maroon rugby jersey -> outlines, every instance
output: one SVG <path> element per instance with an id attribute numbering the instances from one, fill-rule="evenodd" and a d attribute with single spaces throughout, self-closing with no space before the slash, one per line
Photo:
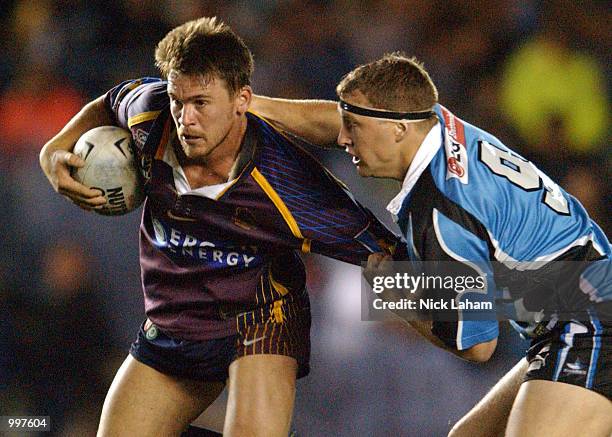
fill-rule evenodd
<path id="1" fill-rule="evenodd" d="M 189 340 L 204 340 L 236 334 L 236 315 L 269 304 L 280 298 L 288 300 L 302 298 L 305 292 L 305 271 L 296 251 L 317 253 L 355 264 L 365 261 L 370 253 L 395 248 L 397 238 L 374 218 L 372 214 L 355 201 L 345 187 L 310 155 L 259 117 L 249 113 L 247 129 L 238 160 L 242 162 L 235 178 L 215 199 L 195 194 L 178 194 L 172 169 L 179 165 L 172 157 L 175 128 L 170 114 L 165 82 L 151 77 L 122 83 L 108 92 L 105 101 L 118 126 L 130 129 L 141 165 L 147 196 L 143 212 L 140 233 L 140 259 L 146 314 L 162 330 L 177 338 Z"/>

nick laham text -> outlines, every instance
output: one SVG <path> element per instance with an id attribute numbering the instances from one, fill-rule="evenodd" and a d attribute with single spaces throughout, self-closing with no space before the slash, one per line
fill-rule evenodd
<path id="1" fill-rule="evenodd" d="M 493 310 L 493 302 L 472 301 L 466 298 L 460 301 L 453 299 L 437 299 L 425 298 L 412 300 L 404 298 L 396 301 L 385 301 L 377 297 L 373 302 L 374 309 L 381 310 L 385 309 L 390 310 L 417 310 L 421 311 L 438 310 Z"/>

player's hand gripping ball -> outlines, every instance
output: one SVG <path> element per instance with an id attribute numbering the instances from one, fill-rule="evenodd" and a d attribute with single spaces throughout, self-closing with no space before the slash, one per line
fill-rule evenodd
<path id="1" fill-rule="evenodd" d="M 76 143 L 73 152 L 85 161 L 85 166 L 81 168 L 74 168 L 72 175 L 74 179 L 84 185 L 101 190 L 107 202 L 103 207 L 95 212 L 105 215 L 122 215 L 139 207 L 144 199 L 143 184 L 136 164 L 136 160 L 131 143 L 131 136 L 129 131 L 115 126 L 99 126 L 83 134 Z"/>

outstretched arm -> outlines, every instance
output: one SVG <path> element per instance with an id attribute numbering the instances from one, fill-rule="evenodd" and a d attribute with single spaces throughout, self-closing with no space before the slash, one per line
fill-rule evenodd
<path id="1" fill-rule="evenodd" d="M 432 332 L 433 322 L 430 320 L 414 320 L 410 310 L 403 310 L 392 310 L 392 312 L 430 342 L 436 346 L 446 350 L 465 360 L 476 362 L 485 362 L 489 360 L 496 348 L 497 344 L 497 338 L 475 344 L 468 348 L 460 350 L 456 348 L 448 346 L 438 337 Z M 391 266 L 392 260 L 391 256 L 380 253 L 374 253 L 369 256 L 367 266 L 364 272 L 366 279 L 371 283 L 370 279 L 377 275 L 384 276 L 393 276 L 393 270 Z M 380 294 L 384 298 L 387 293 L 390 301 L 397 299 L 397 292 L 389 292 L 386 290 Z"/>
<path id="2" fill-rule="evenodd" d="M 333 101 L 321 100 L 291 100 L 254 95 L 252 100 L 250 109 L 255 113 L 267 119 L 281 129 L 294 134 L 313 144 L 324 146 L 334 146 L 340 130 L 340 118 L 337 108 L 337 103 Z"/>
<path id="3" fill-rule="evenodd" d="M 72 153 L 75 144 L 82 134 L 96 127 L 114 124 L 112 119 L 104 104 L 104 97 L 102 96 L 87 104 L 65 125 L 63 129 L 44 145 L 39 154 L 39 160 L 42 169 L 55 191 L 67 197 L 80 207 L 88 210 L 105 204 L 106 200 L 101 194 L 99 190 L 89 188 L 79 183 L 72 178 L 70 172 L 70 167 L 82 167 L 86 164 L 81 158 Z"/>

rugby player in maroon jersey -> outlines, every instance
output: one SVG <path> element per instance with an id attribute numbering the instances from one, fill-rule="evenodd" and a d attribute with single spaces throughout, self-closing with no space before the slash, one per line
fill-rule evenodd
<path id="1" fill-rule="evenodd" d="M 157 45 L 156 62 L 165 80 L 146 78 L 124 82 L 85 106 L 41 151 L 40 163 L 53 188 L 86 210 L 98 208 L 105 202 L 99 191 L 81 185 L 70 177 L 70 169 L 85 163 L 71 152 L 76 140 L 85 132 L 99 125 L 115 125 L 131 130 L 147 193 L 140 230 L 140 258 L 146 318 L 109 391 L 102 411 L 98 435 L 178 435 L 217 397 L 227 382 L 229 399 L 223 435 L 287 436 L 295 397 L 295 379 L 308 374 L 310 313 L 303 266 L 296 252 L 314 252 L 359 265 L 371 253 L 393 248 L 397 238 L 354 200 L 343 185 L 301 148 L 262 119 L 248 112 L 252 95 L 250 80 L 253 67 L 251 52 L 229 27 L 214 18 L 201 18 L 175 28 Z"/>

